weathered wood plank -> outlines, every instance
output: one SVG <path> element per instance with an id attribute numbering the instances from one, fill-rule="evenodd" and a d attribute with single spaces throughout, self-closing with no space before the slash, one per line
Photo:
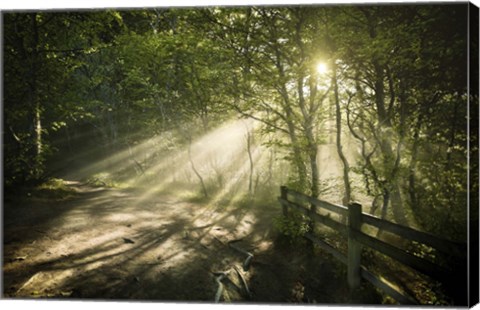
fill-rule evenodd
<path id="1" fill-rule="evenodd" d="M 419 231 L 409 227 L 386 221 L 369 214 L 362 213 L 362 221 L 364 223 L 396 234 L 403 238 L 419 242 L 432 247 L 446 254 L 459 257 L 463 257 L 467 251 L 467 247 L 466 243 L 453 242 L 448 240 L 443 239 L 428 233 Z M 287 194 L 301 201 L 307 202 L 332 212 L 347 216 L 348 214 L 348 208 L 344 206 L 334 204 L 311 197 L 291 189 L 289 189 L 283 186 L 283 187 Z"/>
<path id="2" fill-rule="evenodd" d="M 371 283 L 378 288 L 382 290 L 396 300 L 401 304 L 415 305 L 419 303 L 413 298 L 407 295 L 403 294 L 396 289 L 375 276 L 375 275 L 362 266 L 361 269 L 361 273 L 362 277 L 369 281 Z"/>
<path id="3" fill-rule="evenodd" d="M 450 274 L 449 272 L 431 262 L 413 255 L 375 238 L 367 235 L 359 231 L 352 231 L 350 235 L 359 242 L 392 258 L 427 275 L 437 279 L 443 280 L 447 279 Z"/>
<path id="4" fill-rule="evenodd" d="M 397 290 L 393 287 L 378 278 L 372 273 L 365 268 L 366 267 L 361 266 L 360 268 L 361 276 L 378 288 L 382 290 L 387 294 L 402 304 L 418 304 L 412 297 L 403 294 Z M 317 238 L 309 233 L 307 233 L 303 236 L 308 239 L 321 248 L 333 256 L 341 262 L 346 265 L 348 264 L 347 256 L 340 252 L 329 244 L 322 240 Z"/>
<path id="5" fill-rule="evenodd" d="M 342 253 L 336 249 L 326 242 L 317 238 L 311 234 L 309 233 L 305 233 L 304 237 L 308 239 L 332 255 L 345 265 L 349 264 L 348 263 L 347 257 Z"/>
<path id="6" fill-rule="evenodd" d="M 300 211 L 305 215 L 310 217 L 314 220 L 331 228 L 335 230 L 341 234 L 345 236 L 347 235 L 347 227 L 341 223 L 338 222 L 326 216 L 321 215 L 317 213 L 311 213 L 311 211 L 300 205 L 290 201 L 284 199 L 280 197 L 278 199 L 280 203 L 284 206 L 291 207 Z"/>
<path id="7" fill-rule="evenodd" d="M 423 232 L 404 226 L 395 223 L 389 222 L 368 214 L 362 213 L 362 221 L 366 224 L 394 233 L 398 235 L 403 238 L 419 242 L 432 247 L 441 251 L 446 254 L 458 256 L 464 256 L 466 252 L 466 246 L 459 243 L 455 243 L 435 236 L 428 233 Z"/>
<path id="8" fill-rule="evenodd" d="M 287 193 L 293 197 L 302 201 L 307 202 L 313 204 L 318 207 L 326 209 L 326 210 L 346 216 L 348 213 L 348 208 L 344 206 L 334 204 L 321 200 L 311 197 L 291 189 L 287 189 Z"/>

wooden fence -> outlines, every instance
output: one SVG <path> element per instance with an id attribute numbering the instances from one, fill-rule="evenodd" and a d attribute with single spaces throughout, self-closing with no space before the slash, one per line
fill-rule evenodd
<path id="1" fill-rule="evenodd" d="M 278 199 L 283 208 L 283 215 L 289 217 L 289 208 L 299 211 L 315 222 L 325 225 L 347 238 L 348 248 L 348 254 L 344 254 L 326 242 L 318 238 L 310 231 L 303 236 L 332 255 L 347 266 L 347 278 L 349 286 L 354 289 L 359 286 L 362 277 L 395 299 L 402 304 L 417 304 L 416 300 L 407 294 L 401 292 L 365 268 L 361 263 L 362 246 L 368 247 L 394 259 L 401 263 L 442 282 L 449 280 L 455 270 L 441 267 L 431 261 L 414 255 L 404 250 L 361 231 L 366 225 L 395 234 L 406 240 L 414 241 L 431 247 L 449 256 L 460 257 L 465 257 L 466 245 L 445 240 L 430 234 L 390 222 L 362 212 L 362 206 L 357 203 L 350 203 L 348 207 L 334 204 L 314 198 L 282 186 L 281 195 Z M 313 209 L 318 209 L 331 212 L 347 219 L 347 225 L 328 216 L 311 211 Z M 309 208 L 304 206 L 306 202 L 315 208 Z"/>

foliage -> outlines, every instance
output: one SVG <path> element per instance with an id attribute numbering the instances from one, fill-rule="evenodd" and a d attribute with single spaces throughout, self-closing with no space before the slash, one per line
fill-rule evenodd
<path id="1" fill-rule="evenodd" d="M 75 196 L 76 191 L 72 188 L 67 186 L 65 180 L 56 178 L 51 178 L 30 191 L 34 192 L 29 195 L 38 198 L 53 199 L 58 200 L 62 200 L 70 198 Z"/>
<path id="2" fill-rule="evenodd" d="M 288 218 L 281 216 L 276 217 L 273 219 L 274 227 L 290 240 L 290 242 L 295 243 L 299 241 L 303 237 L 305 233 L 307 233 L 309 228 L 306 219 L 304 215 L 298 212 L 291 212 Z"/>
<path id="3" fill-rule="evenodd" d="M 86 183 L 92 186 L 100 187 L 104 187 L 111 188 L 120 187 L 121 185 L 111 177 L 109 173 L 98 173 L 93 175 L 86 180 Z"/>
<path id="4" fill-rule="evenodd" d="M 468 95 L 466 71 L 462 69 L 467 67 L 466 4 L 319 7 L 258 7 L 133 10 L 129 11 L 41 12 L 13 12 L 4 14 L 4 81 L 4 152 L 5 184 L 8 189 L 20 185 L 41 183 L 51 174 L 56 162 L 83 153 L 94 153 L 102 158 L 134 148 L 149 140 L 164 141 L 149 146 L 148 156 L 131 153 L 127 161 L 135 163 L 135 175 L 151 175 L 155 160 L 181 149 L 227 119 L 243 117 L 254 119 L 261 124 L 260 135 L 265 147 L 276 152 L 270 160 L 280 158 L 291 167 L 282 171 L 290 187 L 317 197 L 325 187 L 318 166 L 319 145 L 327 143 L 331 122 L 336 120 L 340 136 L 352 138 L 359 150 L 351 169 L 344 159 L 344 178 L 348 180 L 348 173 L 359 175 L 364 182 L 352 185 L 352 191 L 361 192 L 381 203 L 380 215 L 406 225 L 420 226 L 430 232 L 459 240 L 466 240 L 468 135 L 466 114 Z M 216 179 L 204 177 L 210 192 L 219 191 L 226 178 L 218 173 Z M 114 177 L 96 176 L 91 177 L 92 184 L 115 186 Z M 324 76 L 316 70 L 318 62 L 325 62 L 330 69 Z"/>

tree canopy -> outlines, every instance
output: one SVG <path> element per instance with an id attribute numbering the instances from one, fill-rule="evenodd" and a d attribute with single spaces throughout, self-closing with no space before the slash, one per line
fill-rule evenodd
<path id="1" fill-rule="evenodd" d="M 479 115 L 469 112 L 469 105 L 479 100 L 477 94 L 469 92 L 468 68 L 467 3 L 436 5 L 244 7 L 228 8 L 176 8 L 63 12 L 4 12 L 4 175 L 7 188 L 36 183 L 55 173 L 55 162 L 87 150 L 108 154 L 134 148 L 147 139 L 163 137 L 159 153 L 190 143 L 231 118 L 250 118 L 259 124 L 258 131 L 266 148 L 278 150 L 277 158 L 289 166 L 284 182 L 315 197 L 322 195 L 324 188 L 319 165 L 320 148 L 333 135 L 343 171 L 341 184 L 336 184 L 346 203 L 364 194 L 372 201 L 371 212 L 400 223 L 461 239 L 466 239 L 468 189 L 478 192 L 478 182 L 468 183 L 467 172 L 476 174 L 478 163 L 466 160 L 478 152 L 476 137 L 470 137 L 467 127 Z M 148 166 L 137 161 L 137 168 L 143 171 Z"/>

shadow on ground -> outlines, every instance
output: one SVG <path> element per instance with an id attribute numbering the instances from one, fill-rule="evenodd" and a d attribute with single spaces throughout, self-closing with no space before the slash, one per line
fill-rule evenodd
<path id="1" fill-rule="evenodd" d="M 237 267 L 246 283 L 232 277 L 223 280 L 225 288 L 220 297 L 220 301 L 264 303 L 381 303 L 381 297 L 368 287 L 362 294 L 351 295 L 346 285 L 344 271 L 327 258 L 309 254 L 301 243 L 294 245 L 280 239 L 273 229 L 272 219 L 280 213 L 279 206 L 222 208 L 180 200 L 176 197 L 164 194 L 146 199 L 138 199 L 139 194 L 133 191 L 92 187 L 71 181 L 70 186 L 76 194 L 67 199 L 56 201 L 29 199 L 13 199 L 4 205 L 4 265 L 3 270 L 4 298 L 51 298 L 119 300 L 182 301 L 213 302 L 218 291 L 215 273 Z M 255 255 L 248 271 L 242 268 L 246 255 L 228 245 L 233 240 L 238 247 Z"/>

